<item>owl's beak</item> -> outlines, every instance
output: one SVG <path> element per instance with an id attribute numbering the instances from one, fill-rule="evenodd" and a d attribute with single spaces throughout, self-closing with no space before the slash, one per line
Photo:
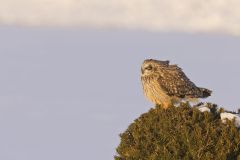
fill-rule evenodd
<path id="1" fill-rule="evenodd" d="M 144 71 L 141 67 L 141 73 L 144 74 Z"/>

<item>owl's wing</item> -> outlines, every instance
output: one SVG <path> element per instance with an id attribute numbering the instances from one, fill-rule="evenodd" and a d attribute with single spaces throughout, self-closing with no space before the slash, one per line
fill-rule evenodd
<path id="1" fill-rule="evenodd" d="M 165 69 L 163 70 L 161 75 L 158 80 L 160 85 L 162 89 L 166 91 L 166 93 L 170 96 L 175 96 L 183 98 L 187 96 L 190 97 L 197 97 L 200 93 L 201 92 L 199 88 L 192 82 L 191 82 L 182 70 L 181 68 L 180 68 L 176 65 L 170 65 Z"/>

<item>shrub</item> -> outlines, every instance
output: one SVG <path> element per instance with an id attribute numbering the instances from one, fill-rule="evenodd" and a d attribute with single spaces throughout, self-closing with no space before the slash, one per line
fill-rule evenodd
<path id="1" fill-rule="evenodd" d="M 187 103 L 183 103 L 178 107 L 172 106 L 165 110 L 161 106 L 157 106 L 148 112 L 143 114 L 131 124 L 125 132 L 120 135 L 121 141 L 116 150 L 118 155 L 115 156 L 115 160 L 172 160 L 176 159 L 197 160 L 203 160 L 214 159 L 221 160 L 225 159 L 229 160 L 240 159 L 240 130 L 236 127 L 232 121 L 227 121 L 224 125 L 220 118 L 220 113 L 215 105 L 209 104 L 208 105 L 212 112 L 200 112 L 196 107 L 192 107 Z"/>

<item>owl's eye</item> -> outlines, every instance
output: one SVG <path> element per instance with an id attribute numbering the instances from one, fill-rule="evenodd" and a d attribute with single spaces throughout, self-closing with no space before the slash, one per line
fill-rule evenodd
<path id="1" fill-rule="evenodd" d="M 152 70 L 153 67 L 150 65 L 145 68 L 147 70 Z"/>

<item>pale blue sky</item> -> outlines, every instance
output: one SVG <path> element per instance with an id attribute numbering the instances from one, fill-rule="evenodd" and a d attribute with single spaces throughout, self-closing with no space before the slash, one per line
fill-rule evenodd
<path id="1" fill-rule="evenodd" d="M 0 84 L 0 159 L 9 160 L 64 160 L 68 159 L 75 160 L 112 160 L 119 141 L 118 134 L 124 131 L 131 122 L 141 114 L 149 110 L 153 105 L 144 98 L 140 81 L 140 65 L 145 58 L 154 58 L 162 60 L 167 59 L 183 68 L 188 77 L 199 86 L 213 90 L 213 96 L 206 100 L 220 105 L 229 110 L 237 110 L 240 105 L 239 97 L 240 67 L 240 38 L 226 35 L 214 34 L 163 33 L 159 32 L 112 30 L 40 28 L 39 28 L 0 27 L 0 71 L 1 75 Z"/>

